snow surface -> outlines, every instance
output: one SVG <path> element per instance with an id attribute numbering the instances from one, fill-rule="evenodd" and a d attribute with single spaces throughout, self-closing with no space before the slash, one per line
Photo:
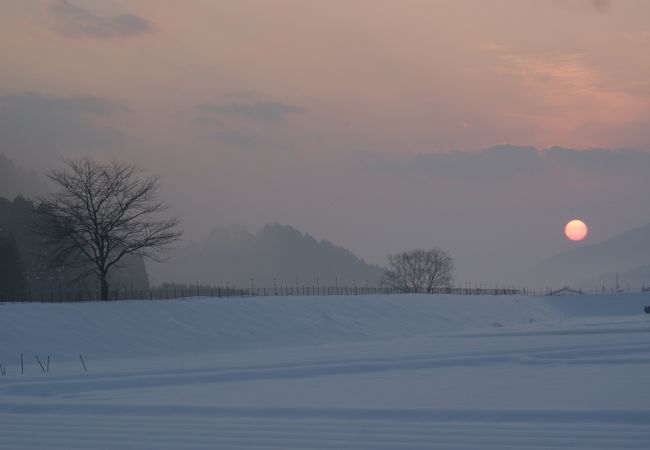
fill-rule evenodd
<path id="1" fill-rule="evenodd" d="M 650 315 L 643 314 L 643 306 L 650 303 L 650 295 L 556 297 L 400 295 L 344 297 L 284 297 L 71 303 L 67 304 L 0 304 L 0 362 L 8 374 L 0 377 L 0 449 L 242 449 L 609 449 L 650 449 Z M 45 362 L 50 357 L 50 373 L 43 373 L 34 356 Z M 25 375 L 20 374 L 20 353 L 24 353 Z M 78 354 L 82 354 L 89 370 L 85 373 Z"/>

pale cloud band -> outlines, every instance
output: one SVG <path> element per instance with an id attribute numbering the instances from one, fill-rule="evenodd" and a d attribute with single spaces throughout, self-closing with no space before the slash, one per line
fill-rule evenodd
<path id="1" fill-rule="evenodd" d="M 541 149 L 528 146 L 506 145 L 497 145 L 486 149 L 470 152 L 460 151 L 422 154 L 404 159 L 371 158 L 369 164 L 377 170 L 408 174 L 417 173 L 464 182 L 506 182 L 522 176 L 549 176 L 549 180 L 569 174 L 580 174 L 588 176 L 635 177 L 645 177 L 650 170 L 650 153 L 631 149 L 587 149 L 579 150 L 557 146 Z"/>
<path id="2" fill-rule="evenodd" d="M 66 35 L 74 37 L 110 38 L 124 36 L 135 36 L 151 32 L 154 28 L 153 24 L 146 19 L 134 14 L 123 14 L 104 16 L 96 14 L 91 11 L 68 0 L 59 0 L 51 6 L 51 11 L 54 17 L 60 22 L 63 31 Z"/>

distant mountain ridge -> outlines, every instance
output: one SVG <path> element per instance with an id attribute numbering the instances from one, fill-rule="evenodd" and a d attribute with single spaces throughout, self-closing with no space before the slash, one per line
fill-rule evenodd
<path id="1" fill-rule="evenodd" d="M 644 283 L 645 276 L 650 274 L 650 223 L 643 226 L 630 230 L 598 243 L 575 248 L 551 257 L 536 267 L 532 272 L 531 277 L 542 282 L 553 285 L 568 285 L 585 288 L 596 288 L 604 286 L 608 287 L 615 283 L 616 272 L 622 275 L 627 274 L 625 279 L 619 279 L 619 283 L 625 282 L 637 284 Z M 649 278 L 645 284 L 650 285 Z"/>
<path id="2" fill-rule="evenodd" d="M 355 282 L 360 285 L 377 285 L 383 268 L 368 264 L 344 248 L 323 240 L 318 240 L 289 226 L 276 223 L 269 223 L 253 234 L 241 226 L 215 228 L 203 241 L 177 249 L 171 256 L 169 264 L 151 266 L 151 273 L 158 282 L 175 282 L 247 286 L 253 285 L 270 287 L 274 285 L 302 285 L 311 286 L 317 283 L 321 285 L 351 285 Z"/>

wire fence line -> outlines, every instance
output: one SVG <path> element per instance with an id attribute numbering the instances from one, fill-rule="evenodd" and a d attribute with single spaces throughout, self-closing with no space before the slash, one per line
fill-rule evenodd
<path id="1" fill-rule="evenodd" d="M 161 300 L 182 299 L 202 297 L 223 298 L 250 297 L 311 296 L 348 296 L 371 295 L 388 295 L 410 293 L 417 293 L 414 291 L 376 286 L 322 286 L 288 285 L 269 287 L 253 287 L 241 288 L 226 286 L 184 285 L 165 285 L 146 289 L 138 289 L 123 287 L 109 289 L 109 301 L 122 300 Z M 49 291 L 34 291 L 26 290 L 18 292 L 8 292 L 0 290 L 0 302 L 39 302 L 54 303 L 96 301 L 100 301 L 100 292 L 96 289 L 81 289 L 60 287 Z M 451 287 L 453 288 L 440 288 L 418 293 L 458 295 L 532 295 L 536 294 L 525 289 L 501 288 L 497 287 L 492 288 Z"/>
<path id="2" fill-rule="evenodd" d="M 308 296 L 349 296 L 372 295 L 390 295 L 412 293 L 445 294 L 450 295 L 514 295 L 537 296 L 557 295 L 608 294 L 636 292 L 650 293 L 650 289 L 644 286 L 638 291 L 626 290 L 577 290 L 566 288 L 556 290 L 501 287 L 486 288 L 482 287 L 455 287 L 431 289 L 427 291 L 418 291 L 377 286 L 333 286 L 281 285 L 270 287 L 253 287 L 241 288 L 229 286 L 189 285 L 167 284 L 147 289 L 140 289 L 129 287 L 110 288 L 108 301 L 127 300 L 166 300 L 196 298 L 201 297 L 222 298 Z M 98 289 L 86 288 L 74 288 L 59 286 L 48 291 L 34 291 L 26 289 L 15 292 L 3 291 L 0 286 L 0 302 L 24 302 L 57 303 L 100 301 L 100 293 Z"/>

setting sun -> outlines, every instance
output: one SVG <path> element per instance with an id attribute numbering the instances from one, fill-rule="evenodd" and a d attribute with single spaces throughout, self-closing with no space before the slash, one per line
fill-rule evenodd
<path id="1" fill-rule="evenodd" d="M 588 227 L 582 220 L 574 219 L 567 223 L 565 227 L 565 233 L 568 239 L 575 241 L 580 241 L 585 238 L 588 233 Z"/>

